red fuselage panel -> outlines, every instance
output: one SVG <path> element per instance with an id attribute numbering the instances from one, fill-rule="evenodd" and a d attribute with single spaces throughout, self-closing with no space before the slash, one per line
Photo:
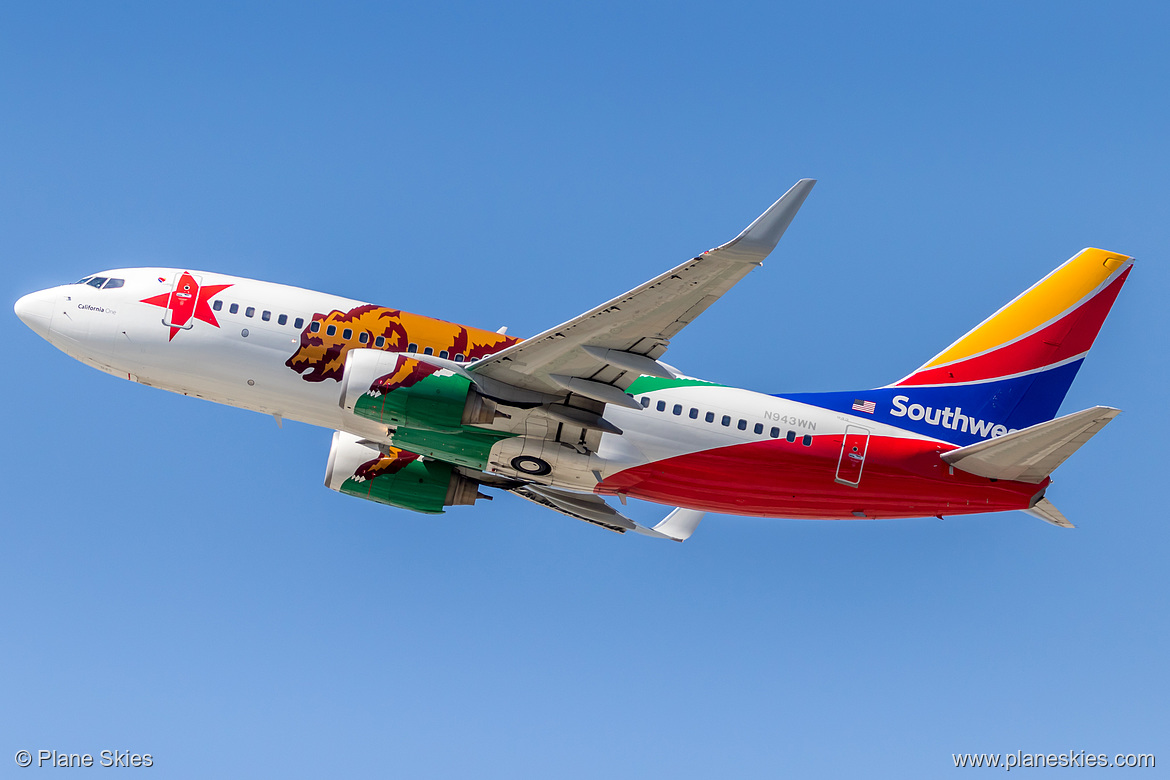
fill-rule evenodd
<path id="1" fill-rule="evenodd" d="M 938 455 L 954 447 L 927 440 L 871 436 L 856 486 L 837 481 L 842 436 L 814 436 L 811 446 L 776 438 L 688 454 L 635 467 L 610 476 L 597 486 L 596 492 L 608 495 L 620 494 L 664 504 L 680 504 L 702 510 L 729 514 L 818 519 L 900 518 L 1026 509 L 1049 480 L 1036 484 L 988 479 L 950 468 Z M 852 472 L 846 478 L 852 481 L 856 475 Z"/>

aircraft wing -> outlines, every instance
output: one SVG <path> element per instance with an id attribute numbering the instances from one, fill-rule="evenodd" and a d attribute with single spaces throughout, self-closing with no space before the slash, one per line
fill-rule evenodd
<path id="1" fill-rule="evenodd" d="M 580 493 L 529 484 L 506 488 L 512 493 L 532 502 L 568 516 L 621 533 L 632 531 L 651 537 L 681 542 L 689 538 L 706 513 L 695 510 L 676 508 L 664 519 L 652 527 L 641 526 L 613 509 L 600 496 Z"/>
<path id="2" fill-rule="evenodd" d="M 572 392 L 603 403 L 634 404 L 624 391 L 640 374 L 668 377 L 674 374 L 657 360 L 667 349 L 673 337 L 765 259 L 774 248 L 816 182 L 803 178 L 733 240 L 706 252 L 577 317 L 466 367 L 476 379 L 487 379 L 532 392 L 561 397 Z"/>

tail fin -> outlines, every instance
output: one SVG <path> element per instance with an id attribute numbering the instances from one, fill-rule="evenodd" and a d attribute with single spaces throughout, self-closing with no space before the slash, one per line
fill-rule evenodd
<path id="1" fill-rule="evenodd" d="M 1090 348 L 1132 266 L 1132 257 L 1088 247 L 1080 252 L 907 377 L 894 386 L 933 386 L 996 380 L 1048 369 L 1083 358 Z"/>
<path id="2" fill-rule="evenodd" d="M 1083 250 L 905 378 L 888 387 L 892 389 L 904 388 L 902 408 L 909 419 L 916 417 L 910 403 L 937 409 L 952 407 L 949 423 L 937 426 L 933 434 L 960 444 L 1026 428 L 1053 419 L 1132 267 L 1132 257 L 1090 247 Z"/>
<path id="3" fill-rule="evenodd" d="M 1131 269 L 1132 257 L 1089 247 L 1077 254 L 907 377 L 886 387 L 847 393 L 785 394 L 787 398 L 870 418 L 962 446 L 1023 429 L 1053 419 Z"/>

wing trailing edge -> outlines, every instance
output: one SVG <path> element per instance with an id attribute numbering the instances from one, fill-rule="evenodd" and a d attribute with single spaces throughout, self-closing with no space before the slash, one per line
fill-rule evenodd
<path id="1" fill-rule="evenodd" d="M 644 536 L 681 542 L 689 538 L 704 516 L 705 512 L 677 507 L 661 521 L 652 527 L 642 526 L 614 509 L 599 496 L 558 489 L 540 485 L 525 484 L 505 489 L 517 496 L 562 514 L 620 533 L 634 531 Z"/>

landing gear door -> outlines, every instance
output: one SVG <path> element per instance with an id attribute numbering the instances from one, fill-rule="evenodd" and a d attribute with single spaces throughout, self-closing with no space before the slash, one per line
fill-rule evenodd
<path id="1" fill-rule="evenodd" d="M 195 310 L 199 297 L 201 278 L 184 271 L 177 279 L 168 299 L 168 303 L 162 321 L 164 325 L 170 328 L 185 329 L 192 329 Z"/>
<path id="2" fill-rule="evenodd" d="M 856 488 L 859 485 L 864 465 L 870 433 L 868 429 L 853 425 L 847 425 L 843 440 L 836 473 L 835 482 Z"/>

